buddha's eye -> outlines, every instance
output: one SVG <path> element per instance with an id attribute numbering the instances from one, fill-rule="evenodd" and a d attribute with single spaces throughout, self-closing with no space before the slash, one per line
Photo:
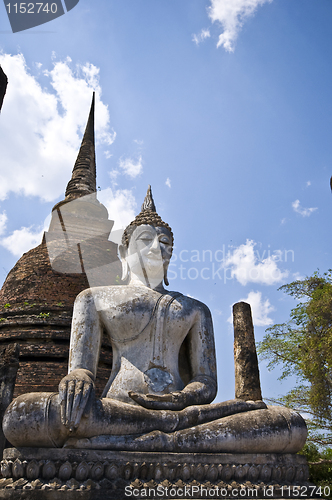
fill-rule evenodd
<path id="1" fill-rule="evenodd" d="M 163 237 L 159 238 L 160 243 L 162 243 L 166 245 L 170 245 L 170 241 L 169 240 L 166 236 L 161 236 Z"/>
<path id="2" fill-rule="evenodd" d="M 153 240 L 153 239 L 149 237 L 142 237 L 138 238 L 139 241 L 148 242 L 154 241 Z"/>
<path id="3" fill-rule="evenodd" d="M 146 232 L 139 235 L 137 239 L 139 241 L 143 241 L 144 243 L 148 243 L 152 241 L 153 241 L 154 237 L 150 234 Z"/>

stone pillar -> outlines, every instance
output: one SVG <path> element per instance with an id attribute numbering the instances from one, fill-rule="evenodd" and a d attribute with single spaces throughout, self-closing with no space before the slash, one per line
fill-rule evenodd
<path id="1" fill-rule="evenodd" d="M 2 420 L 6 409 L 12 400 L 13 396 L 17 372 L 19 365 L 19 351 L 18 344 L 14 344 L 2 349 L 0 356 L 0 424 L 0 454 L 2 458 L 3 449 L 4 449 L 6 440 L 2 430 Z"/>
<path id="2" fill-rule="evenodd" d="M 256 401 L 262 399 L 258 362 L 255 343 L 254 332 L 250 305 L 244 302 L 240 302 L 233 305 L 234 341 L 234 352 L 235 374 L 235 397 L 239 399 Z"/>

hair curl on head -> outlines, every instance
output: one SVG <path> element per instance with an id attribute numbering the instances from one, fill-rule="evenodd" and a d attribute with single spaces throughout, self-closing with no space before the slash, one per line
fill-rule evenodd
<path id="1" fill-rule="evenodd" d="M 156 209 L 152 195 L 151 186 L 149 185 L 145 199 L 141 208 L 141 211 L 136 217 L 126 228 L 122 236 L 122 246 L 128 247 L 130 238 L 135 229 L 140 225 L 146 224 L 151 225 L 155 227 L 163 227 L 167 229 L 170 233 L 171 237 L 171 245 L 173 250 L 174 239 L 172 230 L 168 224 L 162 220 L 160 216 L 157 214 Z"/>

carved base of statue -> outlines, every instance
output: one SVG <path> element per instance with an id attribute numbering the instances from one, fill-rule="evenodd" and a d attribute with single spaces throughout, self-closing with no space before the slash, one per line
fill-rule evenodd
<path id="1" fill-rule="evenodd" d="M 76 500 L 123 500 L 127 498 L 221 498 L 296 498 L 296 490 L 301 489 L 301 498 L 311 495 L 313 486 L 308 483 L 308 469 L 304 456 L 289 454 L 238 454 L 143 452 L 115 452 L 95 450 L 51 449 L 43 448 L 8 448 L 5 452 L 1 465 L 3 479 L 0 479 L 0 498 L 18 500 L 22 498 L 29 500 L 57 499 Z"/>

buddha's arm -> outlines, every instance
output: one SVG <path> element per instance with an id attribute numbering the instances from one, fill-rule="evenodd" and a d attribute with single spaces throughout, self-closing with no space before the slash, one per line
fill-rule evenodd
<path id="1" fill-rule="evenodd" d="M 192 379 L 182 391 L 186 401 L 186 406 L 198 404 L 207 404 L 212 402 L 217 393 L 217 382 L 216 359 L 214 337 L 212 320 L 210 311 L 205 305 L 201 304 L 194 323 L 187 336 L 188 341 L 189 357 L 192 374 Z"/>
<path id="2" fill-rule="evenodd" d="M 209 403 L 215 398 L 217 391 L 216 360 L 215 352 L 213 328 L 211 316 L 209 309 L 201 303 L 193 323 L 188 334 L 189 355 L 192 372 L 192 378 L 182 391 L 175 392 L 163 395 L 146 395 L 129 392 L 130 397 L 138 403 L 148 409 L 161 409 L 180 410 L 188 406 L 195 405 L 200 405 Z"/>
<path id="3" fill-rule="evenodd" d="M 86 290 L 77 297 L 74 305 L 71 334 L 68 375 L 62 379 L 59 385 L 59 391 L 61 406 L 61 419 L 63 424 L 70 429 L 73 430 L 77 428 L 79 424 L 90 395 L 96 375 L 101 341 L 101 329 L 99 316 L 95 306 L 93 294 L 90 290 Z"/>

